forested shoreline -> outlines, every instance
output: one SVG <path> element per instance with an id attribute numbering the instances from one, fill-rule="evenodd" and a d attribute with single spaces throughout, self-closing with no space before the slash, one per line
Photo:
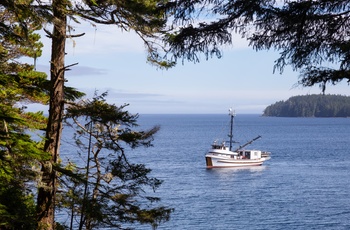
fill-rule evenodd
<path id="1" fill-rule="evenodd" d="M 285 101 L 279 101 L 266 107 L 263 113 L 263 116 L 288 117 L 350 117 L 350 97 L 341 95 L 324 95 L 322 94 L 318 95 L 314 94 L 312 95 L 304 95 L 294 96 Z"/>
<path id="2" fill-rule="evenodd" d="M 327 85 L 333 86 L 343 81 L 350 82 L 350 39 L 348 32 L 350 21 L 350 1 L 299 1 L 295 0 L 283 1 L 224 0 L 220 1 L 152 0 L 104 1 L 88 0 L 84 1 L 60 0 L 45 1 L 37 0 L 0 0 L 0 229 L 5 230 L 110 229 L 133 229 L 133 225 L 148 225 L 154 229 L 168 220 L 174 209 L 160 203 L 160 196 L 153 194 L 163 181 L 152 177 L 142 158 L 135 162 L 131 161 L 135 147 L 151 147 L 159 126 L 147 129 L 138 128 L 138 114 L 127 112 L 128 100 L 123 97 L 117 100 L 121 105 L 109 104 L 106 98 L 107 92 L 99 93 L 97 88 L 92 98 L 87 98 L 86 93 L 70 86 L 71 77 L 66 72 L 76 67 L 81 61 L 66 49 L 66 43 L 73 42 L 73 49 L 81 36 L 88 36 L 87 30 L 94 28 L 96 37 L 97 28 L 108 35 L 108 40 L 118 43 L 124 40 L 109 32 L 116 31 L 133 33 L 145 47 L 145 61 L 159 69 L 175 68 L 176 64 L 188 62 L 197 63 L 214 57 L 222 58 L 224 49 L 239 45 L 235 36 L 239 35 L 255 51 L 272 50 L 279 54 L 273 65 L 275 71 L 282 73 L 287 65 L 299 74 L 297 85 L 304 87 L 319 86 L 324 94 Z M 350 100 L 334 95 L 329 97 L 317 95 L 315 99 L 291 99 L 285 102 L 279 102 L 265 109 L 264 116 L 322 116 L 327 117 L 350 116 Z M 76 162 L 66 162 L 61 159 L 62 130 L 67 127 L 74 127 L 74 137 L 66 143 L 77 148 L 76 154 L 84 160 L 85 165 L 80 165 Z M 120 51 L 114 43 L 106 49 L 113 55 L 113 69 L 117 71 L 112 77 L 121 82 L 126 78 L 137 76 L 121 74 L 119 58 L 133 55 L 133 50 Z M 93 64 L 85 67 L 99 69 L 103 61 L 82 43 L 82 48 Z M 49 107 L 47 118 L 41 110 L 30 112 L 29 107 L 36 104 Z M 37 71 L 37 62 L 39 58 L 48 65 L 47 73 Z M 67 213 L 67 218 L 61 223 L 56 214 L 58 210 Z M 97 75 L 105 75 L 103 71 L 92 78 L 97 82 L 110 80 Z M 152 109 L 154 100 L 150 99 L 142 104 Z M 42 56 L 45 44 L 52 48 Z M 116 84 L 117 90 L 125 91 L 122 84 Z M 83 74 L 81 82 L 89 81 Z M 221 70 L 213 68 L 217 76 Z M 141 68 L 134 61 L 134 68 Z M 241 53 L 237 52 L 238 57 L 242 59 Z M 230 70 L 234 66 L 225 66 Z M 83 87 L 88 92 L 92 89 Z M 213 74 L 213 82 L 217 80 Z"/>

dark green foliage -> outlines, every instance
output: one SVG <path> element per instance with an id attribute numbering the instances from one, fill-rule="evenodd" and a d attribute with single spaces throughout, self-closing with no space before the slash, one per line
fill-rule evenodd
<path id="1" fill-rule="evenodd" d="M 23 185 L 18 184 L 14 181 L 4 181 L 2 177 L 0 180 L 0 229 L 5 230 L 32 230 L 36 229 L 36 224 L 35 205 L 34 201 L 33 196 L 26 194 L 23 189 Z"/>
<path id="2" fill-rule="evenodd" d="M 135 31 L 137 35 L 141 38 L 145 45 L 148 56 L 147 57 L 148 62 L 162 68 L 169 68 L 174 66 L 175 62 L 166 59 L 162 54 L 165 48 L 159 41 L 158 39 L 169 30 L 167 23 L 168 18 L 171 14 L 167 0 L 149 0 L 145 1 L 133 0 L 124 1 L 112 0 L 90 0 L 79 3 L 72 3 L 71 6 L 72 6 L 68 16 L 79 20 L 79 18 L 98 24 L 115 25 L 119 28 L 126 31 Z"/>
<path id="3" fill-rule="evenodd" d="M 29 191 L 29 185 L 34 183 L 39 173 L 35 170 L 38 166 L 38 161 L 47 159 L 47 155 L 43 152 L 41 143 L 33 140 L 34 132 L 32 136 L 28 134 L 31 131 L 42 129 L 45 125 L 46 120 L 42 113 L 27 113 L 21 108 L 16 108 L 16 104 L 25 101 L 40 101 L 40 98 L 35 98 L 32 93 L 27 91 L 21 84 L 6 84 L 4 85 L 0 83 L 0 87 L 1 91 L 0 96 L 0 229 L 34 229 L 36 222 L 33 196 Z M 0 79 L 8 79 L 8 76 L 2 75 Z M 31 94 L 31 97 L 26 97 Z"/>
<path id="4" fill-rule="evenodd" d="M 220 48 L 224 45 L 233 43 L 231 37 L 233 32 L 237 33 L 248 40 L 253 48 L 257 50 L 271 49 L 279 52 L 280 56 L 275 63 L 275 69 L 282 72 L 286 65 L 290 65 L 295 70 L 301 72 L 299 84 L 306 86 L 319 85 L 323 92 L 328 84 L 336 84 L 343 80 L 350 82 L 350 40 L 348 34 L 350 22 L 349 0 L 301 0 L 282 1 L 270 0 L 198 0 L 194 1 L 180 0 L 173 5 L 175 22 L 178 29 L 177 33 L 171 33 L 165 38 L 170 47 L 169 53 L 174 55 L 175 59 L 180 58 L 192 61 L 199 61 L 198 54 L 203 52 L 207 57 L 214 54 L 221 58 Z"/>
<path id="5" fill-rule="evenodd" d="M 307 95 L 303 96 L 295 96 L 290 98 L 286 101 L 281 101 L 271 105 L 267 107 L 264 111 L 263 116 L 291 117 L 350 117 L 350 97 L 346 96 L 336 95 Z"/>
<path id="6" fill-rule="evenodd" d="M 11 158 L 11 165 L 6 161 L 1 169 L 12 173 L 2 173 L 1 176 L 8 176 L 10 181 L 20 167 L 30 169 L 31 164 L 41 161 L 42 165 L 41 179 L 38 188 L 37 210 L 39 228 L 52 229 L 54 225 L 54 215 L 56 191 L 58 184 L 56 180 L 56 173 L 67 175 L 74 179 L 74 183 L 81 183 L 82 179 L 78 171 L 75 177 L 59 165 L 59 150 L 62 126 L 62 116 L 66 102 L 81 97 L 83 94 L 63 85 L 65 80 L 64 73 L 71 66 L 65 66 L 64 60 L 65 54 L 65 40 L 68 34 L 74 30 L 67 22 L 69 18 L 75 22 L 85 20 L 91 23 L 115 25 L 122 30 L 135 31 L 145 43 L 149 55 L 148 61 L 165 68 L 173 66 L 173 62 L 167 62 L 159 53 L 163 48 L 156 40 L 167 25 L 166 5 L 167 1 L 150 0 L 146 1 L 133 0 L 129 1 L 62 1 L 58 0 L 48 1 L 16 0 L 12 1 L 5 0 L 0 2 L 0 43 L 0 65 L 1 98 L 3 112 L 0 116 L 4 119 L 1 136 L 1 159 Z M 118 140 L 111 138 L 111 133 L 106 132 L 102 134 L 97 141 L 97 155 L 102 148 L 108 148 L 114 151 L 124 151 L 123 146 L 119 146 L 116 142 L 121 141 L 132 148 L 140 146 L 150 146 L 152 138 L 158 127 L 145 131 L 134 131 L 130 128 L 134 127 L 137 116 L 125 113 L 108 113 L 114 109 L 102 103 L 95 106 L 96 110 L 91 115 L 96 123 L 108 124 L 107 129 L 111 119 L 119 119 L 120 124 L 125 126 L 122 131 L 118 130 L 112 135 L 118 135 Z M 48 37 L 52 39 L 52 47 L 50 75 L 50 81 L 46 80 L 46 75 L 35 71 L 35 66 L 21 65 L 12 61 L 24 55 L 35 59 L 41 55 L 41 43 L 37 43 L 39 36 L 30 32 L 47 24 L 53 25 L 53 32 L 45 30 Z M 46 130 L 46 141 L 43 149 L 51 154 L 50 160 L 40 150 L 42 146 L 37 143 L 31 141 L 29 136 L 23 135 L 29 128 L 42 129 L 41 121 L 46 122 L 46 119 L 39 119 L 40 113 L 34 114 L 24 113 L 25 106 L 16 109 L 17 102 L 23 103 L 36 102 L 50 104 L 49 115 Z M 87 217 L 86 227 L 90 228 L 97 222 L 104 220 L 104 216 L 100 215 L 98 202 L 86 202 L 90 199 L 85 198 L 79 204 L 85 204 L 88 210 L 92 206 L 90 214 L 83 213 Z M 170 211 L 164 208 L 163 216 L 159 219 L 160 214 L 154 211 L 154 218 L 148 218 L 153 215 L 140 215 L 148 212 L 143 209 L 139 209 L 140 217 L 138 222 L 147 222 L 155 225 L 162 219 L 168 218 Z M 14 178 L 17 183 L 28 179 L 27 174 L 24 178 Z M 149 172 L 138 167 L 134 167 L 144 172 L 142 178 Z M 104 118 L 98 115 L 100 111 L 105 111 Z M 77 193 L 72 193 L 70 197 L 77 198 Z M 150 180 L 154 186 L 157 182 Z M 32 126 L 27 125 L 33 120 Z M 21 189 L 25 188 L 22 182 Z M 16 114 L 8 114 L 9 111 Z M 96 178 L 97 182 L 102 178 Z M 73 37 L 80 35 L 69 35 Z"/>
<path id="7" fill-rule="evenodd" d="M 323 92 L 327 84 L 335 84 L 343 80 L 349 81 L 350 52 L 349 39 L 346 33 L 350 24 L 348 6 L 349 8 L 350 1 L 329 1 L 289 1 L 280 6 L 276 4 L 258 18 L 256 25 L 257 31 L 250 39 L 256 49 L 264 49 L 275 48 L 279 50 L 281 55 L 276 64 L 276 68 L 282 70 L 286 64 L 290 64 L 295 70 L 301 70 L 301 80 L 298 82 L 304 86 L 310 86 L 319 84 Z"/>
<path id="8" fill-rule="evenodd" d="M 43 82 L 47 82 L 46 78 L 46 74 L 35 71 L 34 66 L 21 63 L 18 59 L 22 57 L 30 57 L 35 58 L 40 56 L 42 44 L 39 42 L 40 36 L 32 32 L 41 26 L 32 21 L 27 17 L 28 7 L 19 6 L 16 1 L 1 1 L 0 6 L 0 103 L 0 229 L 36 229 L 36 217 L 34 197 L 33 193 L 35 190 L 34 186 L 39 175 L 38 170 L 39 162 L 48 158 L 47 154 L 42 151 L 42 145 L 39 131 L 45 128 L 47 121 L 42 112 L 38 112 L 34 113 L 25 111 L 25 105 L 29 103 L 46 103 L 48 99 L 47 91 L 41 87 Z"/>
<path id="9" fill-rule="evenodd" d="M 64 208 L 72 219 L 81 221 L 71 222 L 72 227 L 79 225 L 79 229 L 94 229 L 100 227 L 111 227 L 122 229 L 125 224 L 130 227 L 132 223 L 149 224 L 155 228 L 160 223 L 168 220 L 173 209 L 161 206 L 156 206 L 155 202 L 159 201 L 159 197 L 147 196 L 146 190 L 155 191 L 161 184 L 160 180 L 148 176 L 151 171 L 142 164 L 130 161 L 126 153 L 128 149 L 132 155 L 132 149 L 141 146 L 147 147 L 152 146 L 153 135 L 160 129 L 156 126 L 148 130 L 139 130 L 137 123 L 138 115 L 133 115 L 123 109 L 128 105 L 119 106 L 111 105 L 105 102 L 104 95 L 97 96 L 92 100 L 84 100 L 77 104 L 72 104 L 67 110 L 65 122 L 76 131 L 74 138 L 79 149 L 79 155 L 86 159 L 86 167 L 77 167 L 70 162 L 65 170 L 61 170 L 62 175 L 61 180 L 67 195 L 61 194 L 62 211 Z"/>

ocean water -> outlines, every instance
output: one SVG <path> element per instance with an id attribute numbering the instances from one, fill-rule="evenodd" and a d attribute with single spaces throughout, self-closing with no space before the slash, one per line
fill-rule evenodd
<path id="1" fill-rule="evenodd" d="M 156 134 L 153 148 L 140 148 L 128 154 L 134 162 L 143 163 L 153 170 L 151 175 L 164 181 L 161 187 L 153 194 L 161 198 L 161 204 L 175 208 L 170 220 L 160 225 L 158 229 L 189 229 L 193 230 L 214 229 L 350 229 L 350 118 L 290 118 L 262 117 L 258 115 L 236 115 L 234 127 L 234 139 L 243 144 L 259 135 L 263 136 L 247 148 L 264 150 L 272 152 L 272 158 L 262 166 L 239 169 L 234 168 L 206 169 L 204 155 L 214 140 L 228 139 L 229 125 L 229 115 L 222 115 L 141 115 L 139 121 L 141 128 L 148 128 L 154 125 L 161 125 L 161 130 Z M 137 229 L 152 229 L 148 226 L 137 226 Z"/>

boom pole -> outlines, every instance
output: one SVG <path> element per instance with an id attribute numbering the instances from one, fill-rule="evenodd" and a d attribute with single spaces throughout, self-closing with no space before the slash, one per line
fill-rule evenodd
<path id="1" fill-rule="evenodd" d="M 235 152 L 243 148 L 248 145 L 249 145 L 256 140 L 262 137 L 260 135 L 250 141 L 238 147 L 235 151 Z"/>
<path id="2" fill-rule="evenodd" d="M 230 123 L 230 132 L 229 136 L 230 140 L 229 150 L 231 151 L 232 150 L 233 138 L 233 121 L 235 114 L 234 109 L 233 111 L 231 107 L 229 110 L 229 114 L 231 118 Z"/>

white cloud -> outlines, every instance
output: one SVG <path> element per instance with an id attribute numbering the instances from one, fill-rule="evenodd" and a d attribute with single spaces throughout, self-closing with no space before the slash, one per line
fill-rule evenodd
<path id="1" fill-rule="evenodd" d="M 319 87 L 307 88 L 292 88 L 293 84 L 297 82 L 298 73 L 286 70 L 282 76 L 272 73 L 273 65 L 277 55 L 273 52 L 255 52 L 248 46 L 248 42 L 233 34 L 233 45 L 224 47 L 224 56 L 219 60 L 215 58 L 195 64 L 189 63 L 185 65 L 180 65 L 168 71 L 158 71 L 146 64 L 145 51 L 142 41 L 133 33 L 121 32 L 117 27 L 109 26 L 98 26 L 96 31 L 88 23 L 76 26 L 76 33 L 86 32 L 85 36 L 67 41 L 67 52 L 66 61 L 67 65 L 78 62 L 79 64 L 66 74 L 69 85 L 87 93 L 90 98 L 96 89 L 100 92 L 110 91 L 106 101 L 117 104 L 130 103 L 130 111 L 137 113 L 225 113 L 229 107 L 234 106 L 238 113 L 261 113 L 265 107 L 279 100 L 285 100 L 292 96 L 315 93 L 320 93 Z M 45 47 L 44 54 L 38 61 L 38 70 L 49 73 L 50 49 L 50 39 L 44 38 Z M 346 83 L 327 87 L 327 93 L 333 93 L 347 95 L 349 89 Z"/>
<path id="2" fill-rule="evenodd" d="M 76 38 L 71 39 L 67 39 L 67 51 L 75 55 L 83 55 L 81 54 L 95 55 L 106 54 L 106 50 L 109 53 L 122 52 L 144 52 L 144 48 L 142 40 L 137 36 L 135 32 L 120 31 L 122 30 L 116 26 L 111 25 L 109 26 L 99 25 L 95 27 L 90 27 L 87 23 L 83 23 L 75 30 L 85 34 L 84 36 Z"/>

